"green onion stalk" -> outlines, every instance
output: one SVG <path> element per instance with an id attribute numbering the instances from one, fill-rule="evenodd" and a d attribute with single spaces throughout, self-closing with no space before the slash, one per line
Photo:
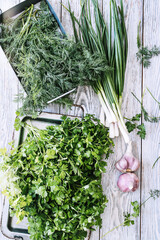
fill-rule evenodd
<path id="1" fill-rule="evenodd" d="M 117 5 L 115 0 L 110 0 L 110 13 L 109 24 L 106 23 L 100 10 L 98 4 L 98 0 L 84 0 L 81 4 L 81 12 L 80 17 L 81 18 L 77 19 L 71 9 L 70 4 L 68 9 L 72 22 L 74 32 L 75 42 L 83 42 L 90 51 L 92 53 L 100 53 L 102 57 L 106 59 L 106 63 L 111 67 L 112 67 L 113 71 L 104 73 L 100 80 L 97 80 L 92 86 L 94 90 L 97 94 L 110 127 L 110 137 L 113 138 L 118 136 L 120 131 L 124 138 L 126 144 L 130 143 L 129 135 L 125 125 L 123 117 L 121 112 L 121 108 L 124 85 L 125 73 L 127 60 L 128 44 L 127 34 L 125 25 L 124 16 L 123 4 L 122 0 L 120 0 L 120 6 Z M 91 15 L 91 2 L 94 8 L 94 23 L 93 23 Z"/>

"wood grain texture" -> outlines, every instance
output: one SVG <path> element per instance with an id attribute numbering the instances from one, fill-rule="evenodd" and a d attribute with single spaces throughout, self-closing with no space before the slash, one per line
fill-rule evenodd
<path id="1" fill-rule="evenodd" d="M 14 73 L 14 72 L 11 67 L 0 46 L 0 99 L 0 122 L 1 120 L 0 129 L 0 148 L 6 147 L 9 150 L 8 142 L 11 142 L 13 137 L 13 126 L 15 118 L 15 112 L 17 108 L 17 104 L 13 102 L 13 100 L 15 96 L 18 92 L 18 83 L 17 78 Z M 4 1 L 0 1 L 0 10 L 5 11 L 11 7 L 19 3 L 21 1 L 16 0 L 12 1 L 8 0 Z M 1 224 L 1 218 L 3 209 L 4 197 L 0 192 L 0 226 Z M 1 233 L 0 234 L 0 239 L 6 239 Z"/>
<path id="2" fill-rule="evenodd" d="M 15 118 L 15 114 L 17 107 L 17 103 L 14 102 L 15 95 L 18 93 L 18 80 L 14 72 L 5 55 L 1 47 L 0 48 L 0 67 L 1 65 L 0 72 L 0 117 L 1 121 L 0 130 L 0 146 L 2 147 L 6 147 L 8 146 L 8 142 L 12 140 L 14 127 L 13 126 Z"/>
<path id="3" fill-rule="evenodd" d="M 125 144 L 121 138 L 115 139 L 115 148 L 116 154 L 113 154 L 108 161 L 108 166 L 102 180 L 103 189 L 109 200 L 103 216 L 102 228 L 99 235 L 99 229 L 91 234 L 90 240 L 159 240 L 160 238 L 160 201 L 155 201 L 151 200 L 142 208 L 141 221 L 137 219 L 134 226 L 127 228 L 121 227 L 103 238 L 102 237 L 105 233 L 122 222 L 123 222 L 123 212 L 130 211 L 131 207 L 130 202 L 135 200 L 144 201 L 148 196 L 149 189 L 160 188 L 160 183 L 159 178 L 160 172 L 159 168 L 160 160 L 152 171 L 151 167 L 153 163 L 160 154 L 159 141 L 160 131 L 159 124 L 153 124 L 147 123 L 147 136 L 146 140 L 142 142 L 142 176 L 140 171 L 137 173 L 141 181 L 141 188 L 133 193 L 125 194 L 120 192 L 116 185 L 119 173 L 114 167 L 115 162 L 120 159 L 125 150 Z M 126 75 L 126 81 L 124 93 L 122 109 L 124 116 L 131 117 L 140 111 L 140 106 L 131 94 L 133 91 L 138 98 L 141 98 L 142 69 L 136 59 L 137 46 L 136 48 L 137 26 L 142 17 L 143 0 L 124 0 L 125 18 L 129 41 L 129 51 Z M 13 101 L 14 97 L 18 92 L 21 87 L 2 50 L 0 48 L 0 119 L 1 123 L 0 128 L 0 147 L 8 147 L 7 143 L 11 141 L 13 134 L 13 127 L 17 105 Z M 160 17 L 160 2 L 157 0 L 152 1 L 144 0 L 144 45 L 151 47 L 155 44 L 159 46 L 159 39 L 160 31 L 159 27 Z M 91 113 L 98 117 L 102 116 L 101 107 L 97 97 L 91 87 L 79 87 L 77 93 L 73 93 L 74 103 L 81 105 L 84 109 L 84 113 Z M 160 76 L 159 71 L 160 57 L 156 57 L 152 61 L 151 67 L 143 72 L 143 88 L 144 90 L 147 86 L 157 99 L 160 99 Z M 61 21 L 70 38 L 73 34 L 70 18 L 68 13 L 65 9 L 61 7 L 60 2 L 67 6 L 67 0 L 49 0 Z M 55 104 L 51 104 L 44 110 L 56 113 L 71 114 L 81 116 L 83 112 L 78 108 L 73 107 L 69 110 L 64 107 Z M 157 105 L 147 92 L 145 98 L 145 106 L 149 113 L 155 115 L 159 115 L 159 109 Z M 135 132 L 131 137 L 133 141 L 133 153 L 137 158 L 141 159 L 141 141 Z M 0 8 L 4 11 L 24 0 L 0 0 Z M 101 0 L 99 4 L 107 21 L 109 10 L 109 0 Z M 78 18 L 80 14 L 80 0 L 70 0 L 71 7 Z M 3 203 L 3 199 L 0 194 L 0 220 Z M 7 239 L 0 232 L 0 240 Z"/>
<path id="4" fill-rule="evenodd" d="M 139 240 L 140 238 L 140 232 L 139 221 L 136 220 L 136 224 L 133 226 L 128 228 L 126 227 L 120 227 L 114 231 L 104 237 L 102 237 L 106 232 L 122 223 L 124 218 L 123 213 L 131 210 L 131 201 L 138 200 L 140 199 L 140 187 L 136 192 L 132 193 L 122 193 L 118 188 L 116 184 L 120 173 L 115 169 L 114 165 L 116 161 L 120 159 L 125 151 L 125 145 L 122 138 L 120 137 L 115 140 L 115 152 L 108 161 L 108 165 L 107 169 L 106 174 L 103 175 L 103 179 L 102 183 L 105 193 L 109 200 L 107 208 L 102 216 L 103 220 L 103 224 L 100 235 L 100 239 L 105 240 L 122 240 L 120 239 Z M 131 92 L 135 92 L 136 96 L 141 96 L 141 68 L 136 60 L 137 45 L 136 47 L 137 25 L 141 19 L 142 11 L 142 7 L 141 0 L 136 1 L 132 0 L 130 1 L 124 1 L 125 20 L 128 34 L 129 47 L 128 58 L 125 80 L 125 87 L 124 91 L 122 108 L 122 112 L 125 117 L 131 117 L 140 111 L 140 107 L 133 97 Z M 133 141 L 133 152 L 136 157 L 140 160 L 141 152 L 141 142 L 135 133 L 130 135 Z M 106 20 L 107 21 L 109 13 L 109 1 L 105 0 L 103 2 L 103 13 Z M 138 174 L 139 177 L 139 171 Z"/>
<path id="5" fill-rule="evenodd" d="M 148 197 L 150 189 L 160 189 L 160 161 L 158 161 L 154 169 L 151 168 L 154 162 L 160 154 L 160 127 L 159 123 L 146 123 L 147 136 L 145 141 L 143 141 L 142 150 L 143 167 L 142 168 L 142 202 Z M 146 0 L 144 3 L 144 46 L 151 48 L 155 45 L 160 46 L 159 42 L 160 30 L 159 26 L 160 18 L 160 2 L 157 0 L 153 1 Z M 159 226 L 160 218 L 160 199 L 156 200 L 150 199 L 145 205 L 142 209 L 141 222 L 141 240 L 145 239 L 160 240 L 160 224 Z M 152 58 L 151 65 L 148 69 L 144 69 L 143 80 L 143 88 L 144 90 L 148 87 L 156 99 L 160 101 L 160 56 Z M 147 91 L 144 98 L 144 104 L 146 109 L 150 115 L 159 116 L 160 112 L 158 105 L 152 98 Z"/>
<path id="6" fill-rule="evenodd" d="M 8 0 L 4 0 L 6 1 L 1 0 L 0 3 L 0 8 L 2 11 L 3 12 L 16 5 L 21 2 L 19 1 L 21 0 L 12 0 L 14 1 Z"/>
<path id="7" fill-rule="evenodd" d="M 0 148 L 4 148 L 5 146 L 9 151 L 10 147 L 10 146 L 7 144 L 13 140 L 13 138 L 14 126 L 13 128 L 15 117 L 15 113 L 17 108 L 17 104 L 13 101 L 15 96 L 18 92 L 18 81 L 16 76 L 8 61 L 1 48 L 0 46 L 0 67 L 1 65 L 0 72 L 0 122 L 1 120 L 0 129 Z M 0 205 L 1 203 L 0 212 L 0 220 L 1 218 L 2 211 L 3 205 L 3 201 L 4 197 L 3 197 L 0 192 Z"/>

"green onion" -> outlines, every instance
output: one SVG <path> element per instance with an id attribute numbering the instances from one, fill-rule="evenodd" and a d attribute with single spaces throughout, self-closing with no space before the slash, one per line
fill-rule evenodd
<path id="1" fill-rule="evenodd" d="M 124 85 L 125 74 L 127 58 L 128 46 L 128 42 L 127 35 L 124 18 L 123 4 L 122 0 L 120 0 L 120 6 L 117 6 L 115 0 L 110 0 L 110 21 L 107 25 L 100 10 L 98 4 L 98 0 L 84 0 L 81 6 L 81 14 L 79 19 L 77 19 L 71 9 L 70 5 L 68 10 L 71 18 L 76 42 L 83 42 L 87 47 L 91 53 L 100 53 L 104 57 L 105 57 L 109 66 L 114 68 L 114 72 L 107 72 L 103 74 L 102 78 L 96 81 L 93 86 L 94 91 L 96 92 L 98 96 L 106 116 L 107 121 L 110 125 L 110 137 L 114 137 L 119 135 L 117 125 L 123 136 L 126 143 L 129 143 L 128 131 L 127 130 L 121 112 L 121 108 Z M 94 9 L 95 29 L 91 20 L 91 2 L 92 2 Z M 77 24 L 78 30 L 76 27 Z"/>

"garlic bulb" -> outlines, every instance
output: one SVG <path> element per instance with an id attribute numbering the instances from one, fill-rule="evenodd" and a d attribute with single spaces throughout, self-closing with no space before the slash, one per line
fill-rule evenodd
<path id="1" fill-rule="evenodd" d="M 122 192 L 133 192 L 138 188 L 139 184 L 139 180 L 137 176 L 133 173 L 125 173 L 121 175 L 120 175 L 118 180 L 117 185 Z"/>
<path id="2" fill-rule="evenodd" d="M 138 159 L 133 156 L 132 152 L 132 148 L 131 141 L 128 145 L 126 153 L 124 154 L 122 158 L 118 161 L 117 162 L 115 165 L 116 168 L 123 173 L 129 172 L 133 172 L 137 171 L 140 165 L 140 163 Z"/>

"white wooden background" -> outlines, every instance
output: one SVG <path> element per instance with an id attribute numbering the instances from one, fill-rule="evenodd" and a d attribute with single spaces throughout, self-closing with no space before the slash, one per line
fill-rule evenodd
<path id="1" fill-rule="evenodd" d="M 140 187 L 135 193 L 124 193 L 120 192 L 116 185 L 119 173 L 114 167 L 115 162 L 119 160 L 125 150 L 125 146 L 121 137 L 115 140 L 115 152 L 108 161 L 107 173 L 103 175 L 102 181 L 104 192 L 109 200 L 107 208 L 102 216 L 103 220 L 102 229 L 97 229 L 97 231 L 92 233 L 91 240 L 160 240 L 160 200 L 155 201 L 151 200 L 146 205 L 142 207 L 140 216 L 136 221 L 136 225 L 129 227 L 120 227 L 102 239 L 102 236 L 109 230 L 123 222 L 123 212 L 131 210 L 130 202 L 136 200 L 143 202 L 148 196 L 149 189 L 160 189 L 160 160 L 154 169 L 152 169 L 152 164 L 160 154 L 160 150 L 159 146 L 160 142 L 160 132 L 159 123 L 155 124 L 146 123 L 146 127 L 147 133 L 146 140 L 141 141 L 135 133 L 131 134 L 133 141 L 133 151 L 135 156 L 141 160 L 141 167 L 137 174 L 140 179 Z M 160 100 L 160 67 L 160 57 L 153 58 L 150 69 L 142 69 L 136 59 L 137 45 L 136 47 L 137 27 L 140 19 L 142 23 L 141 36 L 144 45 L 151 47 L 155 45 L 160 46 L 160 0 L 124 0 L 125 19 L 128 33 L 129 43 L 129 48 L 128 61 L 126 73 L 124 95 L 122 109 L 124 116 L 131 117 L 135 114 L 140 112 L 140 106 L 130 93 L 134 92 L 139 99 L 144 89 L 148 87 L 155 97 Z M 11 141 L 13 137 L 13 127 L 15 116 L 15 112 L 18 106 L 13 101 L 15 95 L 19 90 L 19 82 L 1 49 L 0 50 L 0 147 L 8 147 L 7 143 Z M 75 97 L 75 103 L 82 105 L 85 109 L 85 113 L 94 113 L 98 118 L 101 113 L 101 107 L 96 95 L 90 87 L 79 88 L 79 90 Z M 70 36 L 72 35 L 70 18 L 68 13 L 60 5 L 60 0 L 50 0 L 50 2 L 56 11 L 65 29 Z M 150 114 L 159 115 L 159 107 L 146 91 L 144 103 L 147 110 Z M 23 1 L 17 0 L 0 0 L 0 8 L 4 11 L 17 4 Z M 99 4 L 107 21 L 109 10 L 109 0 L 100 0 Z M 80 13 L 80 0 L 70 0 L 72 8 L 78 17 Z M 56 105 L 49 105 L 48 110 L 58 113 L 65 113 L 66 110 Z M 0 200 L 0 212 L 2 212 L 3 197 L 1 195 Z M 63 4 L 67 5 L 68 0 L 61 0 Z M 72 110 L 72 113 L 78 114 L 77 111 Z M 0 239 L 4 239 L 1 235 Z"/>

